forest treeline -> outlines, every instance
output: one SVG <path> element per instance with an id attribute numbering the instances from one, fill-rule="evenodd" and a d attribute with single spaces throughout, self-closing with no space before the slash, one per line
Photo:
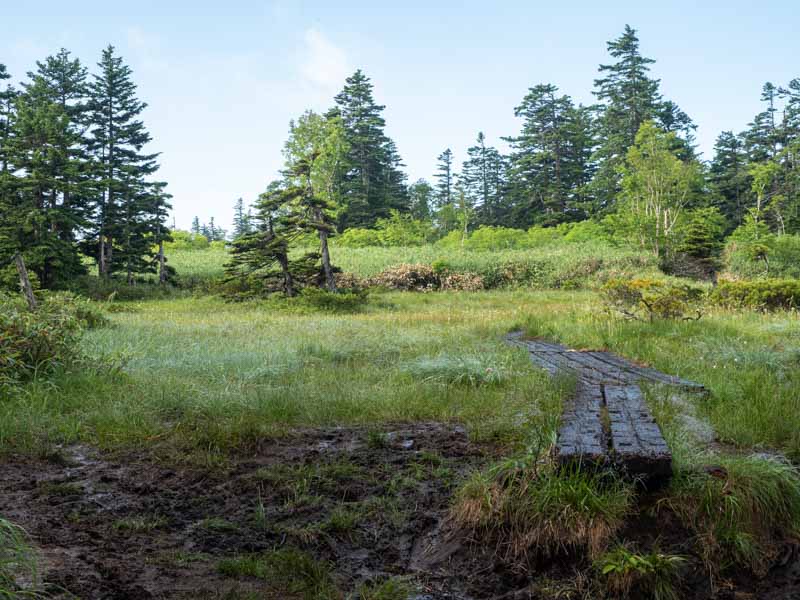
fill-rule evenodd
<path id="1" fill-rule="evenodd" d="M 576 223 L 600 223 L 606 235 L 638 244 L 667 263 L 679 252 L 707 259 L 728 235 L 747 243 L 747 256 L 768 266 L 771 239 L 800 231 L 800 78 L 781 85 L 765 83 L 762 92 L 763 109 L 742 132 L 721 132 L 711 161 L 700 160 L 694 140 L 695 122 L 672 100 L 664 97 L 650 69 L 655 61 L 642 55 L 636 31 L 629 26 L 608 45 L 609 58 L 594 81 L 595 105 L 580 105 L 550 82 L 532 86 L 513 112 L 522 120 L 519 133 L 505 137 L 507 153 L 491 146 L 480 131 L 460 166 L 449 147 L 432 153 L 438 160 L 435 181 L 408 182 L 397 146 L 387 134 L 383 107 L 375 100 L 371 80 L 358 69 L 322 115 L 308 111 L 290 124 L 289 140 L 284 145 L 285 169 L 250 208 L 237 199 L 231 235 L 212 220 L 204 225 L 195 217 L 191 233 L 168 231 L 164 224 L 170 201 L 163 182 L 156 181 L 157 155 L 144 151 L 151 138 L 138 117 L 145 105 L 137 98 L 131 71 L 109 46 L 92 75 L 65 50 L 42 61 L 18 90 L 7 84 L 0 92 L 0 268 L 6 281 L 12 280 L 8 259 L 21 250 L 41 287 L 57 287 L 85 271 L 85 256 L 94 260 L 100 277 L 118 276 L 133 282 L 138 274 L 158 271 L 167 277 L 162 243 L 174 235 L 178 242 L 234 240 L 231 275 L 284 265 L 284 276 L 292 272 L 288 251 L 293 244 L 308 246 L 310 235 L 320 240 L 319 251 L 299 259 L 298 271 L 312 273 L 315 259 L 325 263 L 328 238 L 335 236 L 348 245 L 386 245 L 387 231 L 400 231 L 399 238 L 432 241 L 443 238 L 464 240 L 481 228 L 525 230 L 534 227 L 570 227 Z M 330 265 L 317 264 L 319 275 L 330 271 Z M 0 79 L 10 77 L 0 65 Z"/>
<path id="2" fill-rule="evenodd" d="M 163 254 L 163 241 L 170 239 L 165 223 L 170 207 L 166 184 L 153 178 L 158 169 L 158 154 L 145 151 L 151 137 L 139 116 L 147 105 L 139 99 L 131 71 L 112 46 L 105 48 L 93 74 L 65 49 L 39 62 L 19 87 L 11 85 L 6 67 L 0 63 L 0 217 L 0 285 L 14 285 L 16 274 L 9 260 L 18 252 L 22 254 L 36 285 L 46 288 L 66 287 L 87 270 L 85 256 L 94 260 L 100 278 L 119 276 L 132 283 L 139 274 L 158 272 L 163 280 L 168 273 Z"/>
<path id="3" fill-rule="evenodd" d="M 712 273 L 725 237 L 736 244 L 738 262 L 761 263 L 767 272 L 776 237 L 800 232 L 800 78 L 780 87 L 767 82 L 761 91 L 764 108 L 742 132 L 721 132 L 711 162 L 702 161 L 695 147 L 695 122 L 672 100 L 664 97 L 650 69 L 655 60 L 642 56 L 636 31 L 628 25 L 620 37 L 608 43 L 609 63 L 600 65 L 594 84 L 595 105 L 579 105 L 552 84 L 534 85 L 514 110 L 523 123 L 518 134 L 507 137 L 508 154 L 488 145 L 482 131 L 459 168 L 449 147 L 439 153 L 435 182 L 420 180 L 407 186 L 396 146 L 385 132 L 384 107 L 375 102 L 372 83 L 360 69 L 347 79 L 330 110 L 321 115 L 309 111 L 291 125 L 283 179 L 272 182 L 249 214 L 237 200 L 230 280 L 249 276 L 265 282 L 269 269 L 280 263 L 284 289 L 292 287 L 289 248 L 294 239 L 320 234 L 323 264 L 328 236 L 338 234 L 341 245 L 362 246 L 468 240 L 476 231 L 505 241 L 520 238 L 515 232 L 546 227 L 569 228 L 579 222 L 583 233 L 591 232 L 620 242 L 633 243 L 657 257 L 665 272 L 706 276 Z M 313 252 L 299 259 L 306 268 L 314 257 Z M 800 239 L 790 235 L 793 252 L 800 247 Z M 196 219 L 193 234 L 204 233 Z"/>

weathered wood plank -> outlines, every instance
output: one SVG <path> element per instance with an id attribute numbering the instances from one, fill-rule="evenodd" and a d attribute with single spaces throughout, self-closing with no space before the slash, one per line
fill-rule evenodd
<path id="1" fill-rule="evenodd" d="M 610 452 L 612 461 L 629 476 L 651 479 L 668 479 L 672 473 L 672 459 L 670 451 L 655 420 L 646 404 L 640 388 L 636 385 L 608 386 L 604 386 L 604 398 L 607 411 L 610 430 Z"/>
<path id="2" fill-rule="evenodd" d="M 603 399 L 601 386 L 579 383 L 575 397 L 565 405 L 556 447 L 556 456 L 559 464 L 566 466 L 574 464 L 597 466 L 607 463 L 607 437 L 602 423 Z"/>
<path id="3" fill-rule="evenodd" d="M 658 383 L 672 385 L 688 391 L 699 392 L 705 392 L 705 387 L 701 384 L 684 379 L 677 376 L 669 375 L 648 367 L 643 367 L 635 364 L 610 352 L 592 352 L 591 354 L 597 359 L 609 364 L 610 365 L 625 370 L 641 379 L 652 381 Z"/>

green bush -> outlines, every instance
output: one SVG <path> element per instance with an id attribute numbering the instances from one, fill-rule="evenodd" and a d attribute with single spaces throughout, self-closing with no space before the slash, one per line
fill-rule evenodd
<path id="1" fill-rule="evenodd" d="M 209 240 L 204 236 L 198 233 L 197 234 L 182 230 L 173 230 L 171 233 L 172 241 L 166 242 L 164 244 L 165 251 L 178 250 L 201 250 L 209 247 Z"/>
<path id="2" fill-rule="evenodd" d="M 331 292 L 323 289 L 310 287 L 302 290 L 300 297 L 303 303 L 318 310 L 337 313 L 348 313 L 357 312 L 363 309 L 368 302 L 369 298 L 367 291 L 355 289 L 344 291 Z"/>
<path id="3" fill-rule="evenodd" d="M 701 289 L 686 285 L 675 284 L 665 281 L 649 279 L 613 279 L 602 286 L 601 293 L 604 302 L 608 308 L 632 319 L 652 321 L 656 319 L 681 319 L 700 318 L 700 304 L 703 294 Z"/>
<path id="4" fill-rule="evenodd" d="M 633 592 L 654 600 L 681 600 L 676 587 L 680 570 L 687 562 L 684 557 L 653 552 L 645 554 L 635 553 L 623 546 L 619 546 L 604 554 L 594 565 L 605 580 L 608 590 L 616 597 L 627 598 Z"/>
<path id="5" fill-rule="evenodd" d="M 496 251 L 510 249 L 522 248 L 527 246 L 528 236 L 525 231 L 503 227 L 486 226 L 482 226 L 470 234 L 464 245 L 465 248 L 472 251 Z"/>
<path id="6" fill-rule="evenodd" d="M 4 295 L 0 296 L 0 385 L 14 384 L 48 374 L 79 359 L 78 340 L 80 329 L 99 326 L 106 323 L 106 317 L 88 301 L 66 293 L 45 295 L 37 309 L 31 312 L 20 299 Z"/>
<path id="7" fill-rule="evenodd" d="M 800 305 L 800 280 L 794 279 L 767 279 L 765 280 L 741 281 L 722 281 L 709 293 L 709 301 L 713 304 L 728 308 L 742 308 L 762 310 L 797 309 Z"/>
<path id="8" fill-rule="evenodd" d="M 374 246 L 382 246 L 379 233 L 374 229 L 350 228 L 345 231 L 335 239 L 335 245 L 350 248 L 360 248 Z"/>

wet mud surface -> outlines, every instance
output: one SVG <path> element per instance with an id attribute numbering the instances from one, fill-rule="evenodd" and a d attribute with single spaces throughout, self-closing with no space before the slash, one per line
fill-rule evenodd
<path id="1" fill-rule="evenodd" d="M 187 467 L 161 462 L 156 448 L 141 453 L 104 455 L 85 446 L 66 447 L 44 460 L 10 456 L 0 460 L 0 514 L 27 529 L 39 553 L 48 597 L 96 599 L 208 598 L 309 598 L 309 592 L 277 580 L 222 569 L 225 559 L 299 550 L 327 568 L 340 598 L 360 598 L 358 588 L 395 578 L 411 583 L 413 600 L 560 598 L 582 598 L 581 579 L 591 568 L 585 561 L 568 558 L 514 570 L 500 563 L 492 547 L 453 534 L 446 519 L 454 490 L 468 473 L 497 459 L 501 449 L 471 442 L 463 428 L 450 424 L 421 423 L 412 425 L 304 430 L 279 439 L 265 440 L 254 454 L 232 459 L 222 468 Z M 686 598 L 800 598 L 800 568 L 795 556 L 762 581 L 750 581 L 745 577 L 712 593 L 701 573 L 690 575 Z M 656 538 L 675 546 L 688 543 L 679 525 L 648 517 L 644 512 L 627 526 L 627 535 Z"/>

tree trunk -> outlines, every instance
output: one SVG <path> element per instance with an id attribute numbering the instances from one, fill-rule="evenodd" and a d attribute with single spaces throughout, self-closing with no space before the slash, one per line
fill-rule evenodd
<path id="1" fill-rule="evenodd" d="M 321 227 L 318 230 L 320 242 L 321 256 L 325 276 L 326 286 L 329 291 L 334 292 L 336 291 L 335 281 L 330 261 L 328 242 L 328 231 Z M 316 221 L 321 224 L 324 223 L 324 217 L 321 209 L 317 208 L 314 212 Z"/>
<path id="2" fill-rule="evenodd" d="M 159 240 L 159 252 L 158 256 L 159 264 L 159 283 L 163 286 L 166 282 L 167 277 L 166 268 L 166 262 L 164 252 L 164 245 L 163 240 Z"/>
<path id="3" fill-rule="evenodd" d="M 277 258 L 280 265 L 284 281 L 284 292 L 287 297 L 293 297 L 295 294 L 293 278 L 289 269 L 288 256 L 284 253 L 280 253 Z"/>
<path id="4" fill-rule="evenodd" d="M 20 253 L 16 253 L 14 257 L 14 261 L 19 275 L 21 291 L 25 297 L 30 310 L 34 310 L 37 308 L 37 304 L 28 275 L 22 255 Z"/>

